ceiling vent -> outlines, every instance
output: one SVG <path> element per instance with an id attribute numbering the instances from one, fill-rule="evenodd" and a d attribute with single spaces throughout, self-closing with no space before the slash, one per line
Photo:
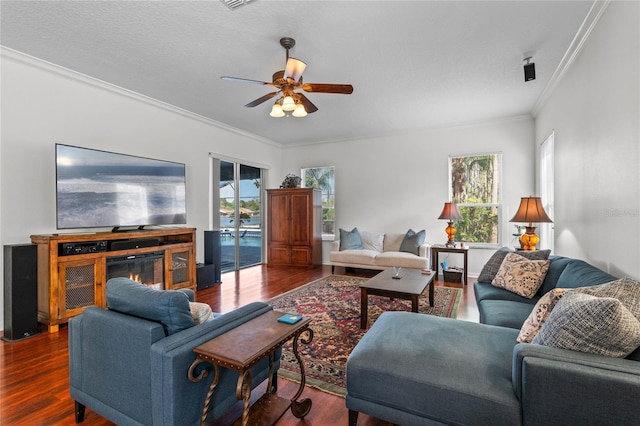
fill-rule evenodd
<path id="1" fill-rule="evenodd" d="M 234 9 L 238 7 L 248 3 L 253 0 L 221 0 L 221 2 L 231 9 L 233 10 Z"/>

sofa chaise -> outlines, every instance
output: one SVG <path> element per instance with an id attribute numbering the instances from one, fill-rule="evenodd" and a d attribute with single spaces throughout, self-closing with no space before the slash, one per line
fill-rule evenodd
<path id="1" fill-rule="evenodd" d="M 330 261 L 333 273 L 336 266 L 378 270 L 382 270 L 392 267 L 400 267 L 422 269 L 429 267 L 430 245 L 424 242 L 425 231 L 415 232 L 410 230 L 406 233 L 384 233 L 365 231 L 359 231 L 355 228 L 348 232 L 341 230 L 339 240 L 334 241 L 330 253 Z M 355 243 L 350 240 L 355 232 L 359 233 Z M 344 245 L 347 240 L 352 244 Z"/>
<path id="2" fill-rule="evenodd" d="M 572 303 L 592 299 L 620 304 L 618 299 L 585 295 L 623 285 L 632 291 L 631 303 L 635 313 L 631 320 L 637 322 L 640 284 L 632 280 L 620 280 L 580 260 L 551 255 L 543 283 L 534 296 L 527 298 L 479 280 L 474 285 L 482 323 L 477 323 L 406 312 L 384 312 L 351 352 L 346 365 L 347 405 L 350 425 L 357 425 L 358 411 L 401 425 L 453 424 L 460 425 L 560 425 L 577 424 L 610 425 L 636 424 L 640 418 L 640 348 L 625 356 L 609 356 L 535 343 L 537 339 L 558 323 L 563 330 L 562 315 Z M 565 292 L 553 308 L 531 343 L 518 343 L 528 323 L 545 311 L 546 298 L 557 292 Z M 580 327 L 580 322 L 566 321 Z M 566 292 L 559 286 L 574 289 Z M 575 310 L 580 316 L 585 310 Z"/>
<path id="3" fill-rule="evenodd" d="M 189 301 L 193 302 L 194 294 L 191 290 L 157 291 L 124 278 L 108 280 L 106 293 L 108 309 L 89 307 L 69 321 L 69 359 L 70 393 L 76 404 L 76 423 L 82 422 L 86 406 L 117 425 L 199 425 L 202 408 L 213 374 L 198 383 L 191 382 L 186 374 L 195 357 L 194 348 L 272 309 L 270 305 L 260 302 L 253 303 L 195 325 Z M 238 374 L 232 370 L 220 369 L 220 379 L 213 396 L 213 403 L 207 418 L 208 425 L 237 402 L 236 389 Z M 251 369 L 253 388 L 269 377 L 268 359 L 263 359 Z M 281 351 L 277 351 L 274 372 L 279 365 Z M 277 388 L 277 377 L 274 373 L 272 385 Z"/>

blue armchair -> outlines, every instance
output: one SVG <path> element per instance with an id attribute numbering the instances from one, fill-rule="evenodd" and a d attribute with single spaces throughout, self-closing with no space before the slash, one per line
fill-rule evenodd
<path id="1" fill-rule="evenodd" d="M 69 351 L 70 393 L 76 404 L 76 423 L 82 422 L 86 406 L 111 421 L 120 425 L 198 425 L 205 397 L 213 375 L 198 383 L 191 382 L 187 375 L 190 364 L 195 360 L 194 348 L 272 309 L 270 305 L 260 302 L 250 304 L 197 325 L 193 324 L 188 303 L 194 296 L 192 291 L 162 291 L 152 290 L 124 278 L 107 282 L 107 303 L 110 309 L 86 308 L 83 314 L 69 320 Z M 213 397 L 212 407 L 208 415 L 210 422 L 219 417 L 237 402 L 236 389 L 238 374 L 230 370 L 221 369 L 220 379 Z M 269 377 L 268 359 L 264 359 L 251 369 L 254 387 Z M 279 351 L 274 359 L 281 359 Z"/>

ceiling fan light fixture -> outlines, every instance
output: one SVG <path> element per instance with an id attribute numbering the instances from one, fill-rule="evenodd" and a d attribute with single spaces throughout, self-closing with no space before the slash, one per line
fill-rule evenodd
<path id="1" fill-rule="evenodd" d="M 296 105 L 294 100 L 292 96 L 288 95 L 286 96 L 285 96 L 282 102 L 282 110 L 288 112 L 292 111 L 295 109 Z"/>
<path id="2" fill-rule="evenodd" d="M 278 101 L 277 100 L 274 104 L 270 113 L 270 116 L 276 118 L 283 117 L 286 115 L 285 114 L 282 107 Z"/>
<path id="3" fill-rule="evenodd" d="M 292 114 L 294 117 L 298 117 L 299 118 L 307 116 L 307 112 L 303 105 L 301 103 L 297 103 L 295 108 Z"/>

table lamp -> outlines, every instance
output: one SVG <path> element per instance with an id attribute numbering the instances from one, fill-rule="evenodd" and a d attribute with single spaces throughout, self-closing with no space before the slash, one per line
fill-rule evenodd
<path id="1" fill-rule="evenodd" d="M 546 213 L 542 205 L 541 198 L 539 197 L 522 197 L 518 210 L 510 222 L 517 222 L 528 223 L 525 233 L 521 235 L 520 240 L 521 245 L 524 250 L 535 250 L 536 246 L 539 241 L 539 236 L 535 234 L 536 227 L 532 225 L 534 222 L 541 223 L 539 222 L 551 223 L 553 222 Z"/>
<path id="2" fill-rule="evenodd" d="M 457 231 L 453 224 L 453 220 L 458 220 L 463 219 L 459 212 L 456 203 L 446 202 L 445 201 L 443 209 L 438 219 L 444 219 L 448 220 L 448 225 L 445 231 L 448 236 L 448 240 L 445 246 L 448 247 L 455 247 L 454 237 Z"/>

